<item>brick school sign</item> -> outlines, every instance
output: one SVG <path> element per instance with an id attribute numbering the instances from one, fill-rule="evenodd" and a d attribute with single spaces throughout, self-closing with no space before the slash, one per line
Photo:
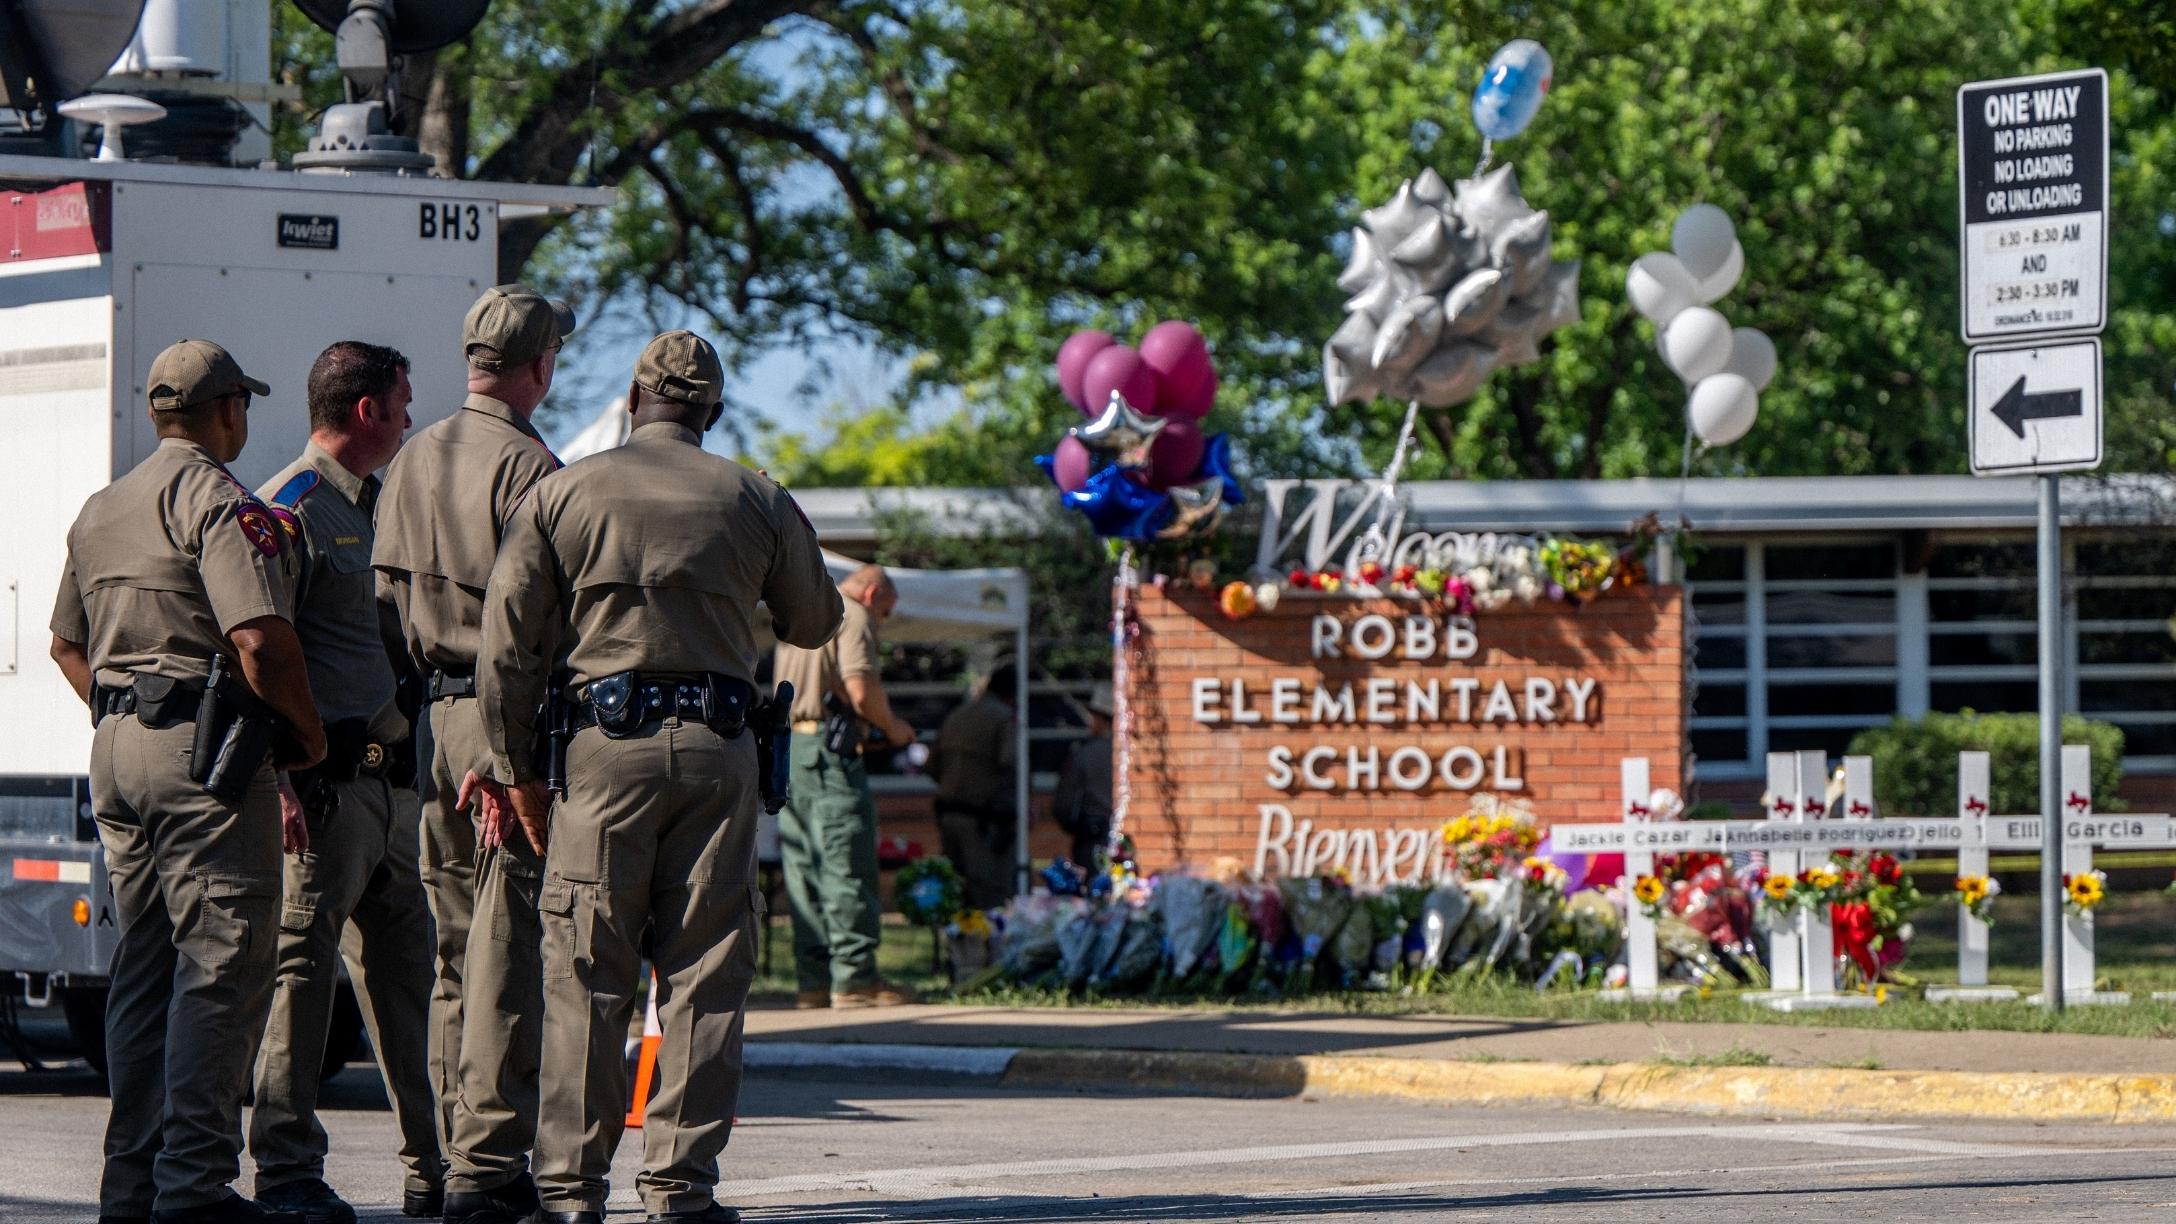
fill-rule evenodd
<path id="1" fill-rule="evenodd" d="M 1419 879 L 1433 867 L 1438 829 L 1483 793 L 1529 802 L 1542 824 L 1616 821 L 1620 759 L 1647 756 L 1655 785 L 1681 789 L 1688 714 L 1682 592 L 1670 585 L 1607 593 L 1585 607 L 1543 602 L 1462 618 L 1404 599 L 1293 596 L 1242 621 L 1224 619 L 1210 594 L 1150 586 L 1138 591 L 1141 655 L 1128 680 L 1135 725 L 1127 832 L 1145 871 L 1228 856 L 1264 873 L 1303 876 L 1343 866 L 1360 884 Z"/>

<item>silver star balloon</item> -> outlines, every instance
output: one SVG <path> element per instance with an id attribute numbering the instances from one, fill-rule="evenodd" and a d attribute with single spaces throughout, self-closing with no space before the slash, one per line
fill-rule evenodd
<path id="1" fill-rule="evenodd" d="M 1157 533 L 1159 539 L 1173 539 L 1206 534 L 1214 529 L 1224 513 L 1222 477 L 1214 477 L 1198 482 L 1173 486 L 1167 491 L 1173 507 L 1172 519 Z"/>
<path id="2" fill-rule="evenodd" d="M 1068 431 L 1092 451 L 1108 459 L 1122 469 L 1140 470 L 1150 465 L 1150 450 L 1167 423 L 1165 419 L 1148 415 L 1135 409 L 1117 392 L 1113 391 L 1105 410 L 1092 421 Z"/>
<path id="3" fill-rule="evenodd" d="M 1384 397 L 1442 407 L 1471 398 L 1494 369 L 1538 360 L 1541 339 L 1578 321 L 1578 261 L 1552 259 L 1553 236 L 1548 215 L 1531 207 L 1521 195 L 1513 169 L 1508 165 L 1452 185 L 1430 169 L 1402 185 L 1389 201 L 1363 213 L 1364 225 L 1352 230 L 1352 251 L 1336 285 L 1348 296 L 1345 319 L 1323 348 L 1324 389 L 1333 405 Z"/>

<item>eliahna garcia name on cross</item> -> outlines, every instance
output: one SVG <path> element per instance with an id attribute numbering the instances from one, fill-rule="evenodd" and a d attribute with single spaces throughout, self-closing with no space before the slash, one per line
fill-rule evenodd
<path id="1" fill-rule="evenodd" d="M 1371 678 L 1336 682 L 1277 676 L 1264 688 L 1250 688 L 1244 679 L 1201 676 L 1191 682 L 1192 719 L 1203 725 L 1291 727 L 1322 726 L 1585 724 L 1599 713 L 1599 684 L 1595 678 L 1562 674 L 1487 682 L 1470 675 Z M 1415 745 L 1311 746 L 1276 743 L 1265 748 L 1265 782 L 1275 790 L 1420 792 L 1435 782 L 1452 791 L 1519 791 L 1525 783 L 1507 746 L 1456 745 L 1433 751 Z M 1480 653 L 1481 641 L 1470 617 L 1368 614 L 1347 622 L 1323 612 L 1311 618 L 1309 651 L 1313 659 L 1395 660 L 1422 663 L 1470 661 Z"/>

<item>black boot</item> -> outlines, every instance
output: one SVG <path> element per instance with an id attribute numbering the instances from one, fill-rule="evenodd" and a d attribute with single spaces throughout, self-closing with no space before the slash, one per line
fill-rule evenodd
<path id="1" fill-rule="evenodd" d="M 547 1210 L 541 1208 L 530 1217 L 530 1224 L 604 1224 L 604 1216 L 602 1211 L 585 1209 L 561 1210 Z"/>
<path id="2" fill-rule="evenodd" d="M 539 1208 L 533 1181 L 525 1174 L 506 1184 L 484 1192 L 449 1192 L 444 1195 L 443 1216 L 447 1224 L 526 1224 Z"/>
<path id="3" fill-rule="evenodd" d="M 292 1212 L 269 1210 L 255 1202 L 230 1192 L 227 1198 L 221 1201 L 189 1208 L 152 1211 L 151 1224 L 305 1224 L 303 1217 Z"/>
<path id="4" fill-rule="evenodd" d="M 353 1207 L 338 1196 L 322 1179 L 312 1178 L 258 1190 L 258 1204 L 268 1210 L 293 1213 L 307 1224 L 356 1224 L 357 1215 Z"/>
<path id="5" fill-rule="evenodd" d="M 740 1224 L 741 1217 L 738 1211 L 713 1202 L 701 1210 L 658 1213 L 648 1215 L 648 1224 Z"/>
<path id="6" fill-rule="evenodd" d="M 438 1218 L 444 1214 L 446 1195 L 442 1184 L 434 1184 L 424 1189 L 405 1189 L 403 1193 L 402 1215 L 412 1218 Z"/>

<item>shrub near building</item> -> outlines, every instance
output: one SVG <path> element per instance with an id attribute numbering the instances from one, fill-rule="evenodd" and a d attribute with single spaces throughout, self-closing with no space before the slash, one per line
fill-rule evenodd
<path id="1" fill-rule="evenodd" d="M 1983 750 L 1991 755 L 1993 814 L 2000 815 L 2032 814 L 2039 811 L 2039 717 L 2032 714 L 1979 714 L 1968 712 L 1930 714 L 1919 719 L 1899 718 L 1886 725 L 1867 729 L 1851 739 L 1850 754 L 1873 756 L 1876 799 L 1884 816 L 1921 816 L 1951 815 L 1957 805 L 1958 753 Z M 2091 746 L 2095 810 L 2120 811 L 2123 805 L 2116 795 L 2123 776 L 2124 734 L 2118 727 L 2072 715 L 2062 719 L 2063 742 Z"/>

